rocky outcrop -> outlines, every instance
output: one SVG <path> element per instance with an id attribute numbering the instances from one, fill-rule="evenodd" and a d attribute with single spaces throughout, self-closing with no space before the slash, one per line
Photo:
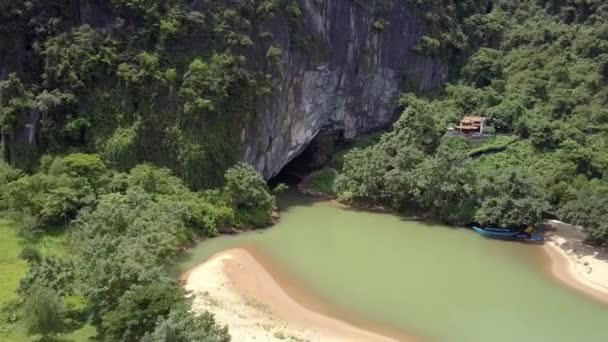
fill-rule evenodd
<path id="1" fill-rule="evenodd" d="M 398 96 L 406 84 L 424 90 L 438 88 L 447 78 L 447 66 L 439 60 L 418 54 L 412 50 L 426 31 L 421 14 L 409 5 L 410 1 L 363 0 L 301 0 L 302 15 L 292 18 L 278 10 L 267 17 L 258 16 L 242 21 L 241 26 L 253 44 L 236 52 L 245 56 L 247 65 L 257 76 L 268 72 L 268 46 L 280 47 L 280 59 L 273 68 L 274 93 L 259 100 L 251 120 L 243 124 L 241 135 L 241 159 L 253 165 L 266 178 L 272 178 L 290 161 L 302 152 L 320 132 L 351 139 L 360 134 L 388 127 L 395 119 Z M 86 24 L 98 30 L 112 34 L 116 18 L 110 3 L 104 0 L 70 1 L 70 10 L 48 14 L 63 16 L 64 28 Z M 22 36 L 0 38 L 0 79 L 5 79 L 11 71 L 26 74 L 25 79 L 35 79 L 39 76 L 27 77 L 33 54 Z M 11 136 L 1 137 L 8 146 L 19 144 L 35 146 L 39 140 L 40 113 L 29 113 L 21 117 Z M 206 39 L 194 39 L 184 44 L 194 56 L 210 48 Z M 187 4 L 192 11 L 210 12 L 206 1 L 193 0 Z M 385 9 L 380 18 L 376 9 L 378 3 L 392 4 L 390 9 Z M 251 8 L 258 8 L 262 1 L 256 0 Z M 233 6 L 231 0 L 226 0 L 226 6 Z"/>
<path id="2" fill-rule="evenodd" d="M 414 84 L 421 90 L 438 88 L 447 78 L 447 66 L 438 60 L 417 54 L 413 50 L 424 33 L 424 24 L 418 14 L 403 1 L 397 1 L 385 17 L 386 23 L 382 29 L 373 28 L 377 18 L 374 9 L 374 1 L 344 0 L 302 0 L 304 12 L 304 27 L 330 52 L 327 60 L 320 62 L 310 61 L 308 47 L 301 49 L 291 48 L 288 38 L 283 40 L 284 46 L 281 63 L 282 72 L 276 79 L 276 90 L 272 97 L 261 104 L 255 119 L 242 133 L 243 160 L 253 165 L 267 178 L 274 176 L 291 160 L 304 150 L 313 138 L 320 132 L 341 133 L 347 140 L 362 133 L 381 129 L 391 124 L 396 114 L 396 101 L 405 83 Z M 276 36 L 286 31 L 286 27 L 274 24 L 270 28 Z"/>

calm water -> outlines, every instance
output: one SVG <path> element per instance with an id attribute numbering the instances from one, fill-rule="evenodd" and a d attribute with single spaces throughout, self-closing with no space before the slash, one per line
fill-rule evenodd
<path id="1" fill-rule="evenodd" d="M 294 195 L 287 195 L 281 200 L 283 214 L 280 224 L 266 231 L 209 240 L 199 244 L 178 260 L 173 271 L 180 272 L 225 249 L 247 245 L 254 245 L 317 297 L 341 310 L 346 310 L 359 318 L 382 323 L 433 341 L 466 342 L 530 341 L 573 342 L 608 341 L 608 308 L 557 284 L 544 272 L 538 247 L 515 243 L 490 240 L 478 236 L 469 230 L 407 220 L 393 215 L 369 213 L 335 207 L 328 203 L 305 200 Z"/>

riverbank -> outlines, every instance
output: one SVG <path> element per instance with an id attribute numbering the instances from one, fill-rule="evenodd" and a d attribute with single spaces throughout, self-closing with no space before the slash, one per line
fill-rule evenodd
<path id="1" fill-rule="evenodd" d="M 306 305 L 309 298 L 295 291 L 290 291 L 289 287 L 279 283 L 252 253 L 244 249 L 231 249 L 213 256 L 209 260 L 185 273 L 182 277 L 184 287 L 195 294 L 194 310 L 201 312 L 207 310 L 214 314 L 218 323 L 228 325 L 234 341 L 376 341 L 380 342 L 399 341 L 415 341 L 406 337 L 391 338 L 380 332 L 376 333 L 310 309 Z"/>
<path id="2" fill-rule="evenodd" d="M 543 247 L 550 260 L 550 272 L 560 281 L 568 286 L 593 298 L 604 303 L 608 304 L 608 249 L 599 247 L 590 246 L 583 243 L 586 236 L 581 228 L 554 220 L 547 221 L 550 228 L 546 234 L 547 241 Z"/>

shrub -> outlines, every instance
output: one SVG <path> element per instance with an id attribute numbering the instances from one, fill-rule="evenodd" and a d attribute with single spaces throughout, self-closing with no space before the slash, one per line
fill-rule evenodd
<path id="1" fill-rule="evenodd" d="M 39 286 L 34 286 L 28 293 L 23 304 L 23 318 L 25 326 L 29 334 L 40 334 L 47 338 L 62 331 L 64 326 L 64 308 L 61 300 L 57 293 L 51 289 Z"/>
<path id="2" fill-rule="evenodd" d="M 34 246 L 30 245 L 26 245 L 22 250 L 19 255 L 19 258 L 31 262 L 35 262 L 40 261 L 41 257 L 40 252 Z"/>
<path id="3" fill-rule="evenodd" d="M 282 56 L 282 51 L 280 47 L 272 46 L 267 50 L 266 57 L 276 68 L 280 67 L 281 60 Z"/>
<path id="4" fill-rule="evenodd" d="M 333 169 L 329 168 L 324 168 L 324 169 L 316 171 L 310 174 L 305 180 L 303 185 L 305 188 L 313 190 L 315 192 L 324 194 L 329 195 L 334 195 L 335 193 L 334 188 L 336 179 L 338 175 L 337 171 Z"/>
<path id="5" fill-rule="evenodd" d="M 264 180 L 250 165 L 241 163 L 228 170 L 225 175 L 226 184 L 224 190 L 227 199 L 235 211 L 236 224 L 243 226 L 251 225 L 255 227 L 263 227 L 272 223 L 272 212 L 275 207 L 275 199 Z"/>
<path id="6" fill-rule="evenodd" d="M 135 341 L 139 340 L 144 336 L 146 332 L 153 331 L 156 324 L 157 319 L 167 316 L 175 304 L 184 301 L 184 294 L 179 287 L 171 284 L 163 283 L 142 286 L 126 293 L 121 299 L 117 307 L 106 314 L 103 318 L 102 326 L 105 333 L 111 340 L 118 341 L 122 340 L 127 341 Z"/>

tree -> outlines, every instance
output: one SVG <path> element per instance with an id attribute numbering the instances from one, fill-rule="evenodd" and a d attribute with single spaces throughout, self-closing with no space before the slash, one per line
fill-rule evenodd
<path id="1" fill-rule="evenodd" d="M 43 158 L 40 167 L 41 171 L 29 176 L 22 177 L 8 184 L 4 188 L 8 209 L 23 216 L 28 215 L 34 215 L 37 223 L 33 228 L 50 224 L 67 224 L 70 219 L 74 217 L 79 209 L 94 202 L 97 194 L 110 182 L 110 173 L 105 165 L 97 155 L 79 153 L 55 158 Z"/>
<path id="2" fill-rule="evenodd" d="M 479 197 L 478 209 L 475 214 L 475 220 L 479 223 L 485 225 L 494 225 L 506 228 L 519 228 L 523 226 L 534 226 L 542 222 L 545 205 L 545 197 L 539 185 L 532 176 L 517 168 L 495 169 L 486 174 L 480 174 Z"/>
<path id="3" fill-rule="evenodd" d="M 383 135 L 378 143 L 362 150 L 356 149 L 347 154 L 344 158 L 344 165 L 342 171 L 336 182 L 336 189 L 339 198 L 345 201 L 356 201 L 387 202 L 400 209 L 412 203 L 412 184 L 411 171 L 424 159 L 426 154 L 433 152 L 439 143 L 441 133 L 434 113 L 440 109 L 427 101 L 410 94 L 402 96 L 401 104 L 406 108 L 393 127 L 391 131 Z"/>
<path id="4" fill-rule="evenodd" d="M 133 341 L 141 339 L 148 332 L 153 331 L 157 320 L 165 318 L 174 307 L 181 303 L 185 306 L 185 294 L 177 285 L 166 282 L 161 282 L 134 288 L 127 292 L 120 300 L 117 306 L 104 315 L 102 325 L 103 331 L 107 337 L 114 341 Z"/>
<path id="5" fill-rule="evenodd" d="M 380 153 L 377 148 L 369 147 L 365 149 L 355 149 L 344 156 L 344 159 L 342 172 L 336 181 L 336 190 L 341 200 L 348 202 L 365 200 L 374 202 L 384 199 L 386 186 L 385 179 L 386 171 L 388 167 L 386 158 Z"/>
<path id="6" fill-rule="evenodd" d="M 582 189 L 577 191 L 572 199 L 564 204 L 558 211 L 558 217 L 562 220 L 569 223 L 582 226 L 589 235 L 590 240 L 599 243 L 605 243 L 608 239 L 608 213 L 605 212 L 608 205 L 608 191 L 605 189 Z"/>
<path id="7" fill-rule="evenodd" d="M 237 58 L 229 54 L 214 54 L 207 62 L 200 59 L 196 59 L 190 64 L 184 77 L 184 81 L 180 91 L 180 97 L 182 97 L 184 112 L 187 116 L 188 122 L 201 122 L 195 117 L 202 117 L 203 119 L 213 113 L 221 113 L 224 108 L 223 104 L 228 98 L 232 89 L 240 84 L 246 84 L 249 77 L 246 71 L 240 68 Z"/>
<path id="8" fill-rule="evenodd" d="M 493 125 L 497 130 L 506 131 L 513 130 L 515 125 L 521 116 L 525 113 L 526 109 L 523 104 L 523 100 L 516 98 L 504 99 L 499 105 L 492 107 L 488 110 L 487 115 Z"/>
<path id="9" fill-rule="evenodd" d="M 29 290 L 24 296 L 23 311 L 24 323 L 29 334 L 40 334 L 47 338 L 62 331 L 64 324 L 63 320 L 64 314 L 64 307 L 62 301 L 55 291 L 48 288 L 36 285 Z"/>
<path id="10" fill-rule="evenodd" d="M 97 31 L 87 25 L 83 25 L 72 30 L 53 37 L 45 42 L 42 52 L 44 59 L 44 73 L 43 78 L 46 85 L 51 89 L 56 88 L 63 89 L 73 92 L 83 91 L 93 81 L 104 77 L 111 71 L 116 59 L 116 51 L 113 42 Z"/>
<path id="11" fill-rule="evenodd" d="M 70 233 L 70 241 L 74 251 L 78 256 L 75 262 L 75 269 L 82 284 L 81 289 L 89 304 L 94 324 L 100 325 L 104 316 L 118 305 L 123 295 L 132 289 L 161 281 L 167 277 L 162 268 L 162 263 L 168 255 L 174 252 L 187 236 L 184 221 L 184 207 L 169 201 L 155 202 L 152 197 L 139 189 L 133 189 L 124 194 L 113 193 L 101 196 L 97 206 L 88 210 L 82 210 Z"/>
<path id="12" fill-rule="evenodd" d="M 212 314 L 206 312 L 197 316 L 190 312 L 178 309 L 172 310 L 166 318 L 159 318 L 154 331 L 145 335 L 141 342 L 230 342 L 231 340 L 227 326 L 221 327 L 217 325 Z"/>
<path id="13" fill-rule="evenodd" d="M 463 77 L 469 82 L 479 87 L 484 87 L 490 85 L 492 81 L 501 77 L 503 68 L 502 59 L 503 55 L 501 51 L 487 48 L 481 48 L 477 53 L 470 58 L 467 64 L 462 71 Z"/>
<path id="14" fill-rule="evenodd" d="M 251 225 L 255 227 L 263 227 L 272 223 L 272 213 L 275 208 L 275 198 L 271 193 L 264 179 L 257 173 L 253 167 L 247 164 L 240 163 L 226 171 L 225 177 L 226 183 L 224 187 L 224 191 L 225 195 L 235 212 L 236 223 L 243 226 Z"/>
<path id="15" fill-rule="evenodd" d="M 412 174 L 412 192 L 414 201 L 417 205 L 430 211 L 437 217 L 443 221 L 452 224 L 467 224 L 472 221 L 476 205 L 476 191 L 477 181 L 471 161 L 467 154 L 471 144 L 466 139 L 445 137 L 436 154 L 427 158 L 415 168 Z"/>
<path id="16" fill-rule="evenodd" d="M 132 188 L 137 187 L 152 195 L 171 195 L 182 194 L 188 191 L 182 180 L 174 176 L 171 171 L 165 168 L 161 168 L 148 164 L 140 164 L 133 168 L 129 173 L 127 180 L 128 186 Z"/>
<path id="17" fill-rule="evenodd" d="M 64 175 L 74 178 L 80 178 L 85 179 L 90 187 L 95 191 L 106 185 L 109 180 L 109 171 L 99 155 L 93 154 L 76 153 L 74 154 L 70 154 L 62 158 L 55 158 L 49 168 L 49 175 L 55 176 Z"/>
<path id="18" fill-rule="evenodd" d="M 0 80 L 0 160 L 6 160 L 12 163 L 18 162 L 18 156 L 11 154 L 15 154 L 14 148 L 11 149 L 10 143 L 11 137 L 20 117 L 34 106 L 33 95 L 31 91 L 21 80 L 16 73 L 11 73 L 6 80 Z"/>
<path id="19" fill-rule="evenodd" d="M 68 295 L 72 293 L 75 280 L 73 266 L 70 262 L 63 261 L 53 257 L 46 257 L 41 260 L 31 265 L 26 274 L 20 281 L 19 292 L 23 294 L 27 294 L 31 292 L 32 288 L 41 287 L 54 291 L 59 295 Z"/>

